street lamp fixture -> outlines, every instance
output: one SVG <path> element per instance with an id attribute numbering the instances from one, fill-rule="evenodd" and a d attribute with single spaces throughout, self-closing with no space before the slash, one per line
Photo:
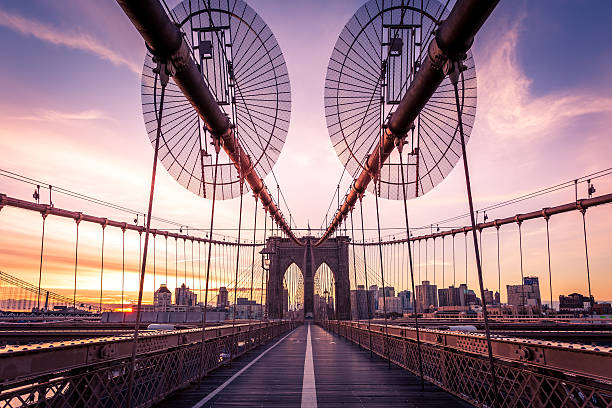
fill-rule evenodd
<path id="1" fill-rule="evenodd" d="M 271 248 L 265 247 L 259 252 L 262 256 L 262 267 L 265 271 L 269 271 L 271 259 L 269 258 L 276 253 L 274 249 L 275 248 Z"/>
<path id="2" fill-rule="evenodd" d="M 260 252 L 260 253 L 262 257 L 262 265 L 263 273 L 269 272 L 270 268 L 270 264 L 271 262 L 270 257 L 276 253 L 274 249 L 275 248 L 270 248 L 266 246 Z M 267 320 L 267 309 L 264 314 L 264 306 L 263 304 L 261 305 L 262 309 L 262 318 L 266 318 Z M 267 278 L 266 280 L 266 285 L 267 283 Z M 266 301 L 267 304 L 267 299 Z M 266 297 L 267 298 L 267 294 Z"/>

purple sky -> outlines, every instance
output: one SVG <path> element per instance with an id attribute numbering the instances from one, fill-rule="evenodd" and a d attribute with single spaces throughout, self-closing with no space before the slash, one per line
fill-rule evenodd
<path id="1" fill-rule="evenodd" d="M 0 88 L 4 97 L 0 101 L 0 168 L 21 174 L 141 211 L 146 209 L 152 154 L 142 119 L 140 96 L 140 74 L 145 48 L 142 40 L 116 3 L 73 1 L 44 1 L 20 2 L 0 1 Z M 609 44 L 612 5 L 607 1 L 549 1 L 529 2 L 502 1 L 476 39 L 473 50 L 478 78 L 478 112 L 468 151 L 476 207 L 482 207 L 612 166 L 612 48 Z M 285 146 L 274 169 L 295 220 L 300 228 L 320 226 L 343 169 L 328 137 L 323 108 L 323 89 L 329 56 L 343 26 L 362 3 L 358 1 L 287 2 L 266 0 L 249 2 L 272 29 L 284 53 L 292 83 L 292 120 Z M 554 298 L 572 291 L 586 293 L 582 224 L 578 213 L 555 217 L 551 223 Z M 35 257 L 41 217 L 6 208 L 0 214 L 0 269 L 29 280 L 38 273 Z M 408 203 L 412 226 L 422 226 L 466 212 L 465 186 L 460 165 L 430 193 Z M 188 225 L 206 227 L 211 203 L 184 190 L 165 170 L 159 171 L 154 208 L 155 215 Z M 604 207 L 587 212 L 593 293 L 598 298 L 612 299 L 610 238 L 610 209 Z M 543 220 L 524 224 L 525 275 L 536 275 L 547 281 Z M 63 265 L 70 264 L 73 223 L 56 220 L 48 239 L 57 241 L 56 275 L 47 282 L 51 287 L 69 287 L 62 277 Z M 502 284 L 519 282 L 517 226 L 502 227 Z M 490 219 L 572 201 L 572 189 L 489 213 Z M 483 232 L 485 286 L 498 287 L 494 231 Z M 56 205 L 97 215 L 129 220 L 132 216 L 57 195 Z M 402 202 L 381 201 L 382 227 L 403 227 Z M 238 199 L 220 203 L 216 225 L 235 229 Z M 0 192 L 28 199 L 32 188 L 0 177 Z M 92 271 L 96 266 L 95 249 L 99 242 L 99 228 L 88 229 Z M 375 227 L 373 200 L 365 199 L 366 227 Z M 596 180 L 598 194 L 612 191 L 610 179 Z M 247 201 L 244 224 L 252 224 L 252 201 Z M 470 260 L 470 286 L 475 287 L 475 274 Z M 458 253 L 457 270 L 463 269 L 463 253 Z M 342 192 L 351 180 L 344 176 Z M 441 249 L 438 245 L 437 264 L 441 263 Z M 274 192 L 273 179 L 265 179 Z M 543 297 L 549 286 L 542 284 Z M 131 249 L 137 251 L 137 238 Z"/>

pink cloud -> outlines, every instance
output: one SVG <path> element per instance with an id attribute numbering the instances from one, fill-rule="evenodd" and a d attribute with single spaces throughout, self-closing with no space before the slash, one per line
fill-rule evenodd
<path id="1" fill-rule="evenodd" d="M 119 66 L 125 66 L 135 73 L 140 75 L 141 69 L 139 64 L 119 54 L 90 35 L 77 31 L 63 31 L 55 27 L 33 19 L 28 18 L 15 14 L 0 10 L 0 25 L 11 29 L 23 35 L 32 36 L 38 39 L 59 45 L 88 52 Z"/>
<path id="2" fill-rule="evenodd" d="M 38 121 L 55 122 L 78 121 L 104 120 L 108 120 L 112 119 L 104 112 L 99 110 L 92 109 L 74 112 L 65 112 L 47 109 L 41 109 L 36 111 L 34 115 L 20 116 L 14 118 L 16 119 Z"/>
<path id="3" fill-rule="evenodd" d="M 479 88 L 486 91 L 479 93 L 478 107 L 480 116 L 486 120 L 487 126 L 494 130 L 496 135 L 503 138 L 529 137 L 531 139 L 546 135 L 542 131 L 558 128 L 564 121 L 584 114 L 612 112 L 612 98 L 587 91 L 567 88 L 541 96 L 533 96 L 530 91 L 532 80 L 525 75 L 520 66 L 517 57 L 517 47 L 524 15 L 511 23 L 500 26 L 495 35 L 479 45 L 480 62 L 477 66 Z"/>

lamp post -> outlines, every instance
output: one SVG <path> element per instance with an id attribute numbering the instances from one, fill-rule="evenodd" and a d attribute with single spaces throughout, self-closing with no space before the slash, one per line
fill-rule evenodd
<path id="1" fill-rule="evenodd" d="M 270 269 L 271 257 L 273 255 L 276 253 L 274 249 L 267 246 L 260 251 L 262 258 L 262 267 L 263 273 L 268 274 Z M 264 311 L 263 298 L 261 307 L 262 309 L 262 318 L 268 318 L 268 311 L 266 310 L 264 315 Z M 266 274 L 265 284 L 266 282 L 266 304 L 268 301 L 268 279 Z M 263 276 L 262 278 L 262 287 L 263 285 Z M 263 291 L 263 286 L 262 289 Z"/>

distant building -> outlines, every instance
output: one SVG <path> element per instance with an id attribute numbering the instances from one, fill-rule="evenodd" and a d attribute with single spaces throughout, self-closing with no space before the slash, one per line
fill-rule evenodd
<path id="1" fill-rule="evenodd" d="M 233 318 L 235 309 L 236 315 L 236 319 L 260 319 L 262 310 L 261 306 L 254 300 L 250 300 L 247 298 L 238 298 L 236 304 L 237 305 L 229 305 L 229 317 Z"/>
<path id="2" fill-rule="evenodd" d="M 541 299 L 539 285 L 539 279 L 536 277 L 524 277 L 523 285 L 507 285 L 507 290 L 508 304 L 512 306 L 516 314 L 541 314 Z"/>
<path id="3" fill-rule="evenodd" d="M 388 315 L 389 314 L 393 313 L 402 315 L 403 311 L 402 304 L 402 299 L 399 297 L 379 297 L 379 307 L 378 312 L 383 315 L 385 310 Z"/>
<path id="4" fill-rule="evenodd" d="M 560 313 L 579 314 L 586 313 L 590 312 L 591 306 L 594 305 L 594 301 L 593 297 L 590 298 L 577 293 L 572 293 L 567 296 L 561 295 L 559 297 L 559 309 Z"/>
<path id="5" fill-rule="evenodd" d="M 416 312 L 420 313 L 432 311 L 437 308 L 438 304 L 437 295 L 437 285 L 430 285 L 430 281 L 423 281 L 421 285 L 417 285 L 415 289 L 416 301 Z"/>
<path id="6" fill-rule="evenodd" d="M 592 308 L 593 314 L 600 315 L 608 315 L 612 314 L 612 304 L 610 303 L 604 302 L 602 303 L 595 303 Z"/>
<path id="7" fill-rule="evenodd" d="M 219 288 L 219 292 L 217 298 L 217 308 L 225 308 L 229 307 L 229 301 L 227 288 L 223 286 Z"/>
<path id="8" fill-rule="evenodd" d="M 464 292 L 463 288 L 459 287 L 455 287 L 451 285 L 450 287 L 441 289 L 438 290 L 439 303 L 438 303 L 440 307 L 455 306 L 465 306 L 465 299 Z"/>
<path id="9" fill-rule="evenodd" d="M 315 319 L 323 319 L 321 320 L 330 319 L 334 319 L 335 314 L 334 311 L 334 306 L 333 299 L 330 295 L 328 291 L 325 291 L 321 297 L 318 293 L 314 295 L 314 311 Z"/>
<path id="10" fill-rule="evenodd" d="M 480 305 L 481 301 L 476 295 L 474 291 L 469 289 L 466 284 L 460 284 L 458 288 L 452 285 L 447 288 L 441 289 L 438 290 L 438 302 L 439 306 L 450 307 L 459 307 Z M 492 293 L 490 297 L 493 297 Z"/>
<path id="11" fill-rule="evenodd" d="M 383 297 L 383 293 L 385 297 L 394 297 L 395 295 L 395 288 L 393 287 L 385 287 L 383 292 L 383 288 L 379 288 L 379 298 Z"/>
<path id="12" fill-rule="evenodd" d="M 493 291 L 486 289 L 484 291 L 484 303 L 487 305 L 498 305 L 499 303 L 499 293 L 497 292 L 493 293 Z"/>
<path id="13" fill-rule="evenodd" d="M 378 310 L 379 289 L 377 285 L 371 285 L 369 289 L 370 295 L 370 300 L 373 306 L 373 310 Z"/>
<path id="14" fill-rule="evenodd" d="M 481 304 L 480 300 L 476 295 L 474 291 L 468 288 L 466 284 L 462 284 L 461 283 L 460 288 L 462 292 L 463 300 L 463 305 L 467 306 L 474 305 L 479 305 Z"/>
<path id="15" fill-rule="evenodd" d="M 389 304 L 386 300 L 395 297 L 395 288 L 393 287 L 385 286 L 384 289 L 382 287 L 378 288 L 378 305 L 377 309 L 379 313 L 384 313 L 385 309 L 387 313 L 390 313 Z M 386 309 L 385 307 L 386 304 Z"/>
<path id="16" fill-rule="evenodd" d="M 175 305 L 192 306 L 196 306 L 197 302 L 197 295 L 193 292 L 184 283 L 179 287 L 175 289 Z"/>
<path id="17" fill-rule="evenodd" d="M 371 302 L 368 305 L 368 293 L 365 289 L 363 285 L 358 285 L 356 290 L 351 290 L 350 296 L 351 306 L 351 314 L 353 320 L 360 320 L 367 319 L 373 317 L 373 310 Z"/>
<path id="18" fill-rule="evenodd" d="M 172 300 L 172 292 L 168 289 L 166 284 L 161 284 L 159 288 L 154 293 L 154 307 L 156 311 L 165 311 L 172 303 L 171 298 Z"/>
<path id="19" fill-rule="evenodd" d="M 398 297 L 402 299 L 402 311 L 404 312 L 408 312 L 412 310 L 412 303 L 411 292 L 407 290 L 405 290 L 398 293 Z"/>

